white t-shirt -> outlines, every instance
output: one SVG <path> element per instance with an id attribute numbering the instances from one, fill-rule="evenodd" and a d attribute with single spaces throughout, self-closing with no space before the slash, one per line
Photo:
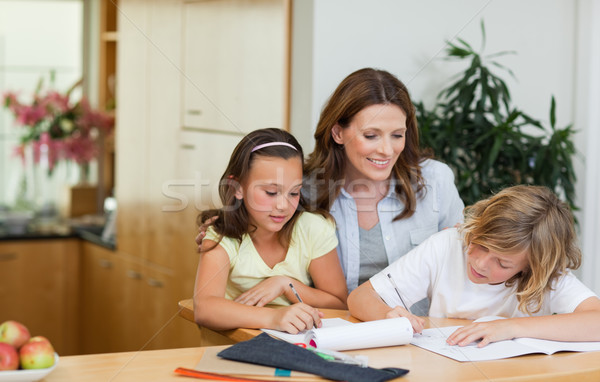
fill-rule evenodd
<path id="1" fill-rule="evenodd" d="M 391 307 L 402 306 L 396 292 L 387 276 L 389 272 L 396 283 L 405 303 L 409 306 L 427 296 L 431 302 L 429 316 L 440 317 L 475 319 L 485 316 L 522 317 L 528 314 L 519 311 L 515 290 L 516 286 L 508 288 L 504 285 L 476 284 L 470 281 L 467 274 L 467 255 L 463 247 L 461 235 L 454 227 L 435 234 L 407 254 L 396 261 L 369 280 L 380 297 Z M 540 310 L 535 316 L 573 312 L 581 302 L 596 295 L 569 271 L 555 282 L 554 288 L 548 293 Z"/>
<path id="2" fill-rule="evenodd" d="M 230 268 L 225 297 L 232 300 L 244 292 L 250 289 L 267 278 L 283 275 L 293 278 L 307 285 L 312 285 L 312 280 L 308 271 L 311 261 L 324 255 L 335 249 L 338 243 L 335 233 L 335 224 L 331 221 L 318 214 L 302 212 L 296 221 L 292 233 L 292 241 L 283 261 L 278 263 L 272 268 L 267 265 L 257 251 L 249 235 L 244 233 L 241 243 L 234 239 L 224 236 L 219 245 L 229 254 Z M 269 303 L 275 305 L 291 305 L 284 296 L 280 296 Z M 207 231 L 206 238 L 215 241 L 219 238 L 212 226 Z"/>

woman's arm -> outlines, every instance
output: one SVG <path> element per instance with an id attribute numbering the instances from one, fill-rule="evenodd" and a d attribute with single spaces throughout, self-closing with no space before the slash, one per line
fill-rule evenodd
<path id="1" fill-rule="evenodd" d="M 420 333 L 424 327 L 424 320 L 421 318 L 412 314 L 405 309 L 399 306 L 392 308 L 383 301 L 373 287 L 370 281 L 366 281 L 353 291 L 348 298 L 348 305 L 351 315 L 363 321 L 367 321 L 398 317 L 404 317 L 408 318 L 415 332 Z"/>
<path id="2" fill-rule="evenodd" d="M 277 309 L 244 305 L 224 298 L 229 271 L 229 258 L 222 246 L 218 245 L 211 250 L 202 254 L 197 271 L 194 294 L 194 311 L 195 321 L 199 325 L 208 327 L 212 329 L 221 330 L 243 327 L 248 328 L 268 328 L 295 333 L 314 326 L 320 326 L 320 316 L 318 310 L 305 304 L 296 304 L 292 306 Z M 203 246 L 212 247 L 216 243 L 210 240 L 204 240 Z"/>
<path id="3" fill-rule="evenodd" d="M 481 339 L 478 346 L 482 347 L 492 342 L 522 337 L 527 337 L 559 341 L 600 341 L 600 300 L 596 297 L 589 297 L 578 305 L 574 312 L 570 313 L 533 317 L 524 317 L 470 324 L 454 332 L 447 340 L 448 344 L 463 346 Z"/>
<path id="4" fill-rule="evenodd" d="M 218 218 L 218 216 L 214 216 L 206 220 L 200 225 L 198 229 L 198 233 L 195 239 L 196 242 L 198 246 L 197 251 L 199 253 L 201 253 L 202 249 L 202 241 L 206 235 L 206 232 L 209 226 L 215 222 Z"/>

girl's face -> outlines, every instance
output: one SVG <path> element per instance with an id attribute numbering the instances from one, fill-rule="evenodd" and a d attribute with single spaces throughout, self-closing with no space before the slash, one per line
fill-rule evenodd
<path id="1" fill-rule="evenodd" d="M 518 273 L 526 269 L 528 266 L 527 251 L 519 253 L 511 254 L 501 254 L 493 251 L 479 244 L 470 244 L 468 250 L 467 273 L 471 282 L 478 284 L 498 284 L 506 281 Z"/>
<path id="2" fill-rule="evenodd" d="M 387 105 L 380 104 L 368 106 L 355 115 L 348 127 L 344 128 L 338 125 L 334 126 L 332 130 L 332 137 L 336 143 L 344 145 L 345 152 L 347 160 L 345 177 L 347 181 L 363 179 L 375 181 L 389 180 L 392 169 L 405 145 L 406 123 L 406 115 L 400 107 L 392 104 Z"/>
<path id="3" fill-rule="evenodd" d="M 256 156 L 253 161 L 248 175 L 236 193 L 236 198 L 242 199 L 249 214 L 250 223 L 257 227 L 256 234 L 268 232 L 279 232 L 294 214 L 298 206 L 302 184 L 302 160 L 298 157 L 286 159 L 276 157 Z"/>

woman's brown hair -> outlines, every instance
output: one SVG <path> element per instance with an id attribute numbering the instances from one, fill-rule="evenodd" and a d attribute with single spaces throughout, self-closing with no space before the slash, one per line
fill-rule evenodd
<path id="1" fill-rule="evenodd" d="M 422 176 L 420 163 L 425 159 L 431 157 L 431 153 L 421 151 L 415 111 L 407 89 L 403 83 L 387 71 L 365 68 L 348 75 L 338 86 L 322 110 L 314 136 L 315 140 L 315 148 L 308 158 L 305 168 L 305 174 L 309 180 L 309 184 L 317 189 L 308 190 L 307 194 L 311 196 L 312 207 L 328 211 L 340 192 L 344 177 L 346 165 L 346 157 L 343 146 L 336 143 L 332 137 L 332 129 L 337 124 L 343 128 L 347 128 L 356 114 L 365 108 L 374 105 L 397 105 L 406 115 L 406 139 L 404 148 L 393 168 L 393 175 L 397 181 L 395 191 L 406 208 L 393 220 L 403 219 L 412 216 L 416 208 L 416 197 L 424 187 L 424 180 Z"/>
<path id="2" fill-rule="evenodd" d="M 553 282 L 568 269 L 577 269 L 581 262 L 581 252 L 578 246 L 571 212 L 567 204 L 559 200 L 553 192 L 546 187 L 521 185 L 507 188 L 487 199 L 480 201 L 465 209 L 465 221 L 460 229 L 463 234 L 464 245 L 479 244 L 501 254 L 527 253 L 528 267 L 504 283 L 508 288 L 516 284 L 517 297 L 519 301 L 519 310 L 529 314 L 539 311 L 544 301 L 544 296 L 552 287 Z"/>

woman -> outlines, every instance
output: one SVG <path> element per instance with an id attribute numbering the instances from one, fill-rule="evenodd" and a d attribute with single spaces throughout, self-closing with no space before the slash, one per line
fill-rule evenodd
<path id="1" fill-rule="evenodd" d="M 352 73 L 341 82 L 325 105 L 315 132 L 315 150 L 310 154 L 305 167 L 305 183 L 302 191 L 310 210 L 324 209 L 332 214 L 336 221 L 339 244 L 337 249 L 349 292 L 436 232 L 461 222 L 464 205 L 455 186 L 453 173 L 448 166 L 432 159 L 429 152 L 421 150 L 414 106 L 404 84 L 387 71 L 365 68 Z M 207 227 L 204 223 L 196 240 L 200 244 Z"/>
<path id="2" fill-rule="evenodd" d="M 311 207 L 329 210 L 336 220 L 339 243 L 338 252 L 349 292 L 434 233 L 461 222 L 464 205 L 454 184 L 454 176 L 449 167 L 431 158 L 431 154 L 420 149 L 415 110 L 406 87 L 394 76 L 386 71 L 367 68 L 352 73 L 341 82 L 324 107 L 315 134 L 315 147 L 305 166 L 306 185 L 303 192 Z"/>

